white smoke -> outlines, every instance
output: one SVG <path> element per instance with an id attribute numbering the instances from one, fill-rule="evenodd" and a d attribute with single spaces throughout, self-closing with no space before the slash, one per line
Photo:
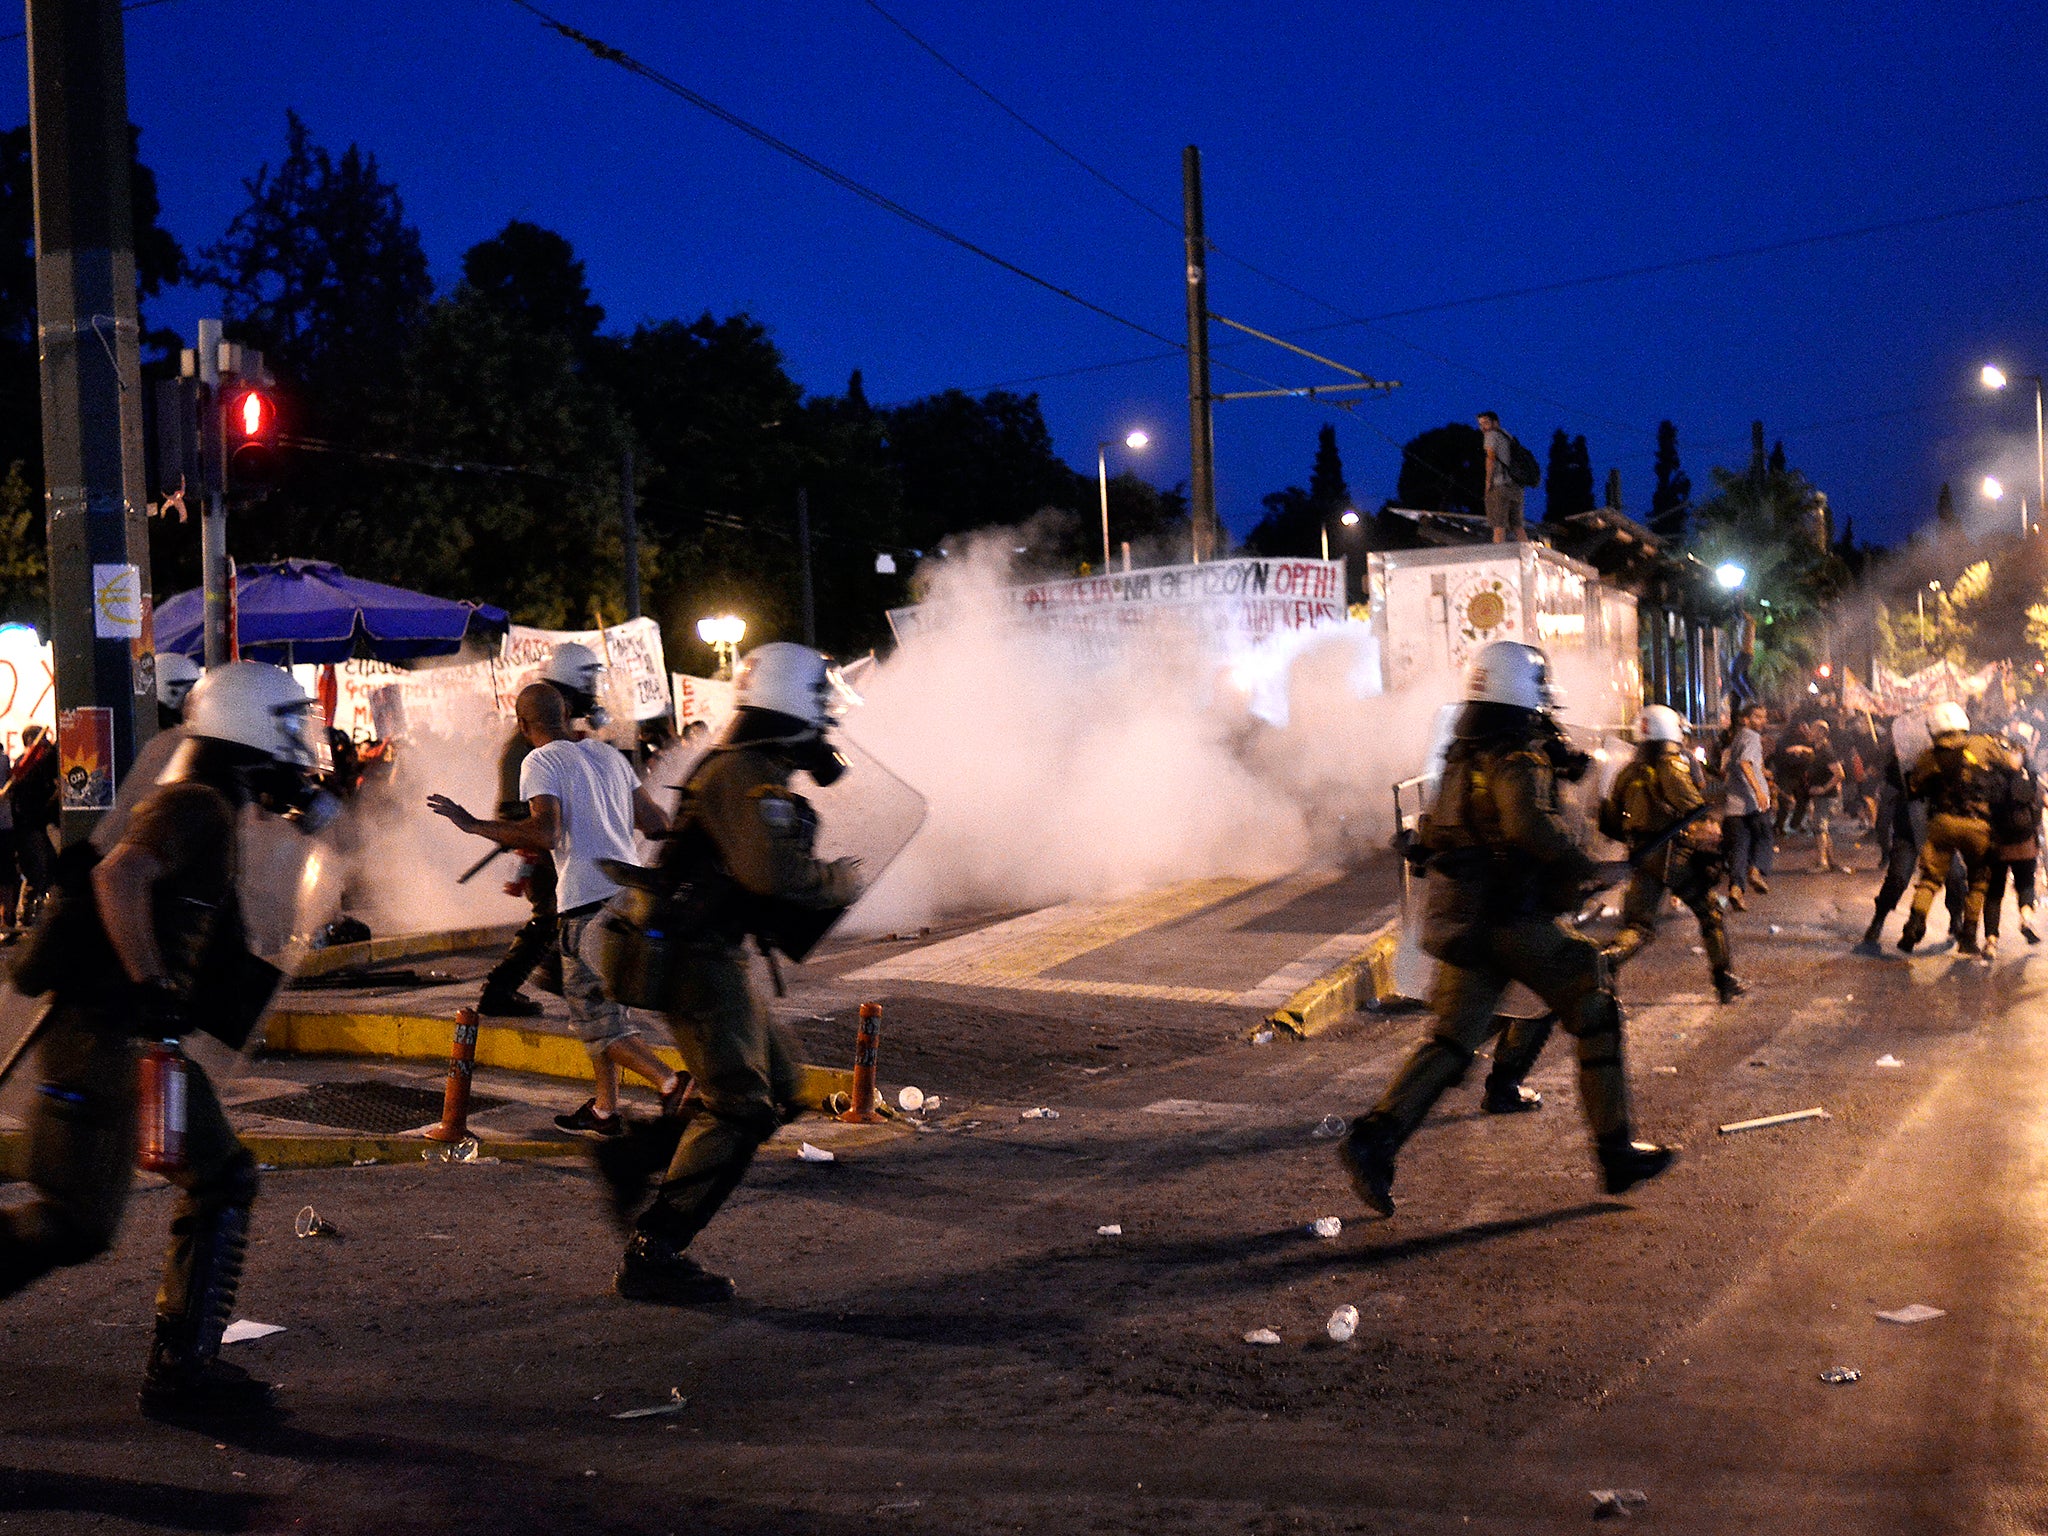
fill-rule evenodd
<path id="1" fill-rule="evenodd" d="M 996 536 L 952 556 L 934 576 L 926 599 L 947 609 L 947 623 L 915 634 L 861 681 L 865 701 L 844 732 L 929 799 L 929 820 L 849 919 L 853 931 L 904 929 L 950 914 L 1009 910 L 1126 894 L 1175 880 L 1225 876 L 1269 878 L 1314 865 L 1336 866 L 1366 847 L 1383 846 L 1391 828 L 1391 784 L 1420 768 L 1437 696 L 1378 697 L 1377 647 L 1364 625 L 1280 636 L 1224 657 L 1194 632 L 1146 636 L 1112 655 L 1084 655 L 1060 633 L 1013 622 L 998 590 L 1016 579 L 1006 565 L 1011 539 Z"/>

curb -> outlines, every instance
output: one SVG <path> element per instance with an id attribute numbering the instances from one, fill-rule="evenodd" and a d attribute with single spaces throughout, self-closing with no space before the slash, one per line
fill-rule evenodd
<path id="1" fill-rule="evenodd" d="M 1387 1001 L 1396 995 L 1393 968 L 1402 927 L 1398 917 L 1371 934 L 1361 951 L 1296 992 L 1258 1026 L 1258 1030 L 1270 1029 L 1304 1039 L 1323 1032 L 1355 1015 L 1366 1003 Z"/>
<path id="2" fill-rule="evenodd" d="M 475 948 L 493 947 L 509 943 L 521 928 L 521 924 L 503 924 L 490 926 L 396 935 L 310 951 L 294 973 L 299 976 L 322 976 L 362 966 L 388 961 L 448 954 Z"/>
<path id="3" fill-rule="evenodd" d="M 284 1056 L 333 1056 L 445 1062 L 450 1054 L 454 1019 L 410 1014 L 330 1013 L 291 1010 L 274 1013 L 267 1022 L 263 1053 Z M 479 1028 L 474 1065 L 573 1082 L 592 1081 L 591 1059 L 584 1045 L 573 1037 L 486 1023 Z M 797 1098 L 806 1108 L 820 1108 L 833 1093 L 852 1094 L 852 1072 L 802 1063 Z M 655 1055 L 672 1070 L 683 1070 L 682 1059 L 672 1047 L 650 1045 Z"/>
<path id="4" fill-rule="evenodd" d="M 343 1167 L 366 1163 L 418 1163 L 426 1150 L 437 1145 L 415 1135 L 298 1135 L 249 1132 L 238 1137 L 261 1166 L 267 1169 L 305 1169 Z M 584 1147 L 579 1140 L 480 1141 L 478 1156 L 508 1161 L 582 1157 Z M 20 1178 L 26 1175 L 26 1133 L 0 1133 L 0 1177 Z"/>

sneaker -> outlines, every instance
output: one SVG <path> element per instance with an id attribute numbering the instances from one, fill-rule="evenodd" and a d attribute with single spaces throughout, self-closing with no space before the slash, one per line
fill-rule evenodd
<path id="1" fill-rule="evenodd" d="M 1338 1157 L 1361 1201 L 1382 1217 L 1391 1217 L 1395 1210 L 1391 1189 L 1395 1168 L 1393 1155 L 1377 1132 L 1369 1115 L 1359 1119 L 1337 1149 Z"/>
<path id="2" fill-rule="evenodd" d="M 1979 953 L 1981 958 L 1987 963 L 1993 961 L 1996 957 L 1998 945 L 1998 937 L 1994 935 L 1986 935 L 1982 941 Z"/>
<path id="3" fill-rule="evenodd" d="M 1482 1102 L 1483 1111 L 1490 1114 L 1510 1114 L 1536 1111 L 1542 1107 L 1542 1096 L 1540 1092 L 1519 1084 L 1497 1086 L 1488 1082 Z"/>
<path id="4" fill-rule="evenodd" d="M 565 1132 L 601 1138 L 623 1137 L 626 1128 L 623 1116 L 619 1114 L 601 1115 L 596 1111 L 594 1098 L 588 1100 L 574 1112 L 555 1116 L 554 1123 L 557 1128 Z"/>
<path id="5" fill-rule="evenodd" d="M 486 988 L 479 1000 L 477 1007 L 478 1014 L 488 1017 L 537 1017 L 543 1013 L 543 1006 L 539 1002 L 516 991 L 506 992 Z"/>
<path id="6" fill-rule="evenodd" d="M 1769 894 L 1770 888 L 1765 878 L 1762 874 L 1752 870 L 1749 876 L 1750 887 L 1758 894 Z"/>
<path id="7" fill-rule="evenodd" d="M 1611 1146 L 1603 1145 L 1598 1149 L 1598 1158 L 1602 1168 L 1605 1193 L 1612 1195 L 1623 1194 L 1638 1184 L 1654 1178 L 1667 1169 L 1676 1156 L 1674 1149 L 1647 1142 L 1627 1141 Z"/>
<path id="8" fill-rule="evenodd" d="M 2040 936 L 2034 925 L 2034 909 L 2029 907 L 2021 910 L 2019 917 L 2019 926 L 2023 937 L 2030 946 L 2040 943 Z"/>
<path id="9" fill-rule="evenodd" d="M 636 1233 L 627 1246 L 621 1266 L 615 1274 L 613 1290 L 621 1298 L 670 1305 L 706 1305 L 732 1301 L 737 1290 L 732 1279 L 704 1269 L 683 1251 L 645 1233 Z"/>
<path id="10" fill-rule="evenodd" d="M 1738 911 L 1748 911 L 1748 904 L 1740 888 L 1731 886 L 1727 894 L 1727 901 L 1729 906 Z"/>

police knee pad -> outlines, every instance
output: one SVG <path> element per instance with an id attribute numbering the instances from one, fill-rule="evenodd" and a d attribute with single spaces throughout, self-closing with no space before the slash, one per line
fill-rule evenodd
<path id="1" fill-rule="evenodd" d="M 1560 1017 L 1568 1032 L 1583 1041 L 1604 1034 L 1610 1034 L 1618 1038 L 1624 1022 L 1618 999 L 1612 990 L 1603 987 L 1586 994 L 1572 1012 Z"/>

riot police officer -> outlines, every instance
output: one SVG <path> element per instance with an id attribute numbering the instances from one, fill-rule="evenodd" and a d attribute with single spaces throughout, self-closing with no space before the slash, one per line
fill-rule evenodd
<path id="1" fill-rule="evenodd" d="M 1639 718 L 1636 754 L 1617 776 L 1599 813 L 1602 832 L 1627 846 L 1633 868 L 1622 902 L 1622 926 L 1605 953 L 1610 966 L 1618 967 L 1652 942 L 1668 891 L 1695 914 L 1719 1002 L 1728 1005 L 1747 990 L 1734 974 L 1724 919 L 1712 892 L 1720 871 L 1718 828 L 1706 831 L 1704 794 L 1684 748 L 1684 721 L 1672 707 L 1651 704 Z"/>
<path id="2" fill-rule="evenodd" d="M 822 862 L 815 855 L 817 820 L 808 803 L 789 786 L 800 771 L 822 786 L 836 782 L 847 765 L 827 738 L 832 677 L 827 658 L 807 647 L 778 641 L 758 647 L 744 658 L 737 674 L 733 723 L 686 783 L 655 878 L 673 904 L 666 931 L 682 935 L 662 1008 L 696 1088 L 679 1117 L 684 1126 L 658 1193 L 635 1225 L 614 1283 L 620 1297 L 678 1305 L 725 1300 L 734 1293 L 732 1280 L 702 1269 L 685 1250 L 742 1180 L 757 1148 L 794 1112 L 797 1059 L 793 1045 L 750 989 L 743 946 L 749 935 L 799 960 L 857 895 L 857 860 Z M 615 1186 L 632 1178 L 618 1165 L 633 1149 L 606 1150 L 599 1157 Z"/>
<path id="3" fill-rule="evenodd" d="M 137 1039 L 166 1040 L 204 1029 L 235 1049 L 246 1043 L 279 975 L 247 951 L 238 896 L 237 821 L 252 803 L 316 831 L 332 816 L 333 802 L 311 784 L 315 758 L 305 722 L 313 703 L 282 668 L 238 661 L 210 672 L 191 690 L 185 712 L 186 739 L 102 859 L 89 843 L 67 850 L 59 865 L 59 897 L 15 970 L 15 984 L 28 995 L 55 994 L 42 1029 L 41 1080 L 29 1124 L 27 1181 L 37 1190 L 33 1202 L 0 1213 L 0 1296 L 17 1291 L 53 1268 L 87 1262 L 112 1244 L 128 1197 L 137 1131 Z M 202 1069 L 190 1062 L 185 1069 L 185 1166 L 166 1175 L 182 1192 L 173 1220 L 140 1405 L 153 1418 L 201 1419 L 267 1406 L 270 1388 L 217 1357 L 238 1287 L 257 1182 L 255 1161 L 233 1132 Z"/>
<path id="4" fill-rule="evenodd" d="M 1633 1140 L 1622 1054 L 1622 1015 L 1600 947 L 1561 920 L 1577 906 L 1594 868 L 1560 815 L 1557 781 L 1584 775 L 1588 760 L 1570 747 L 1555 723 L 1546 659 L 1540 649 L 1502 640 L 1478 652 L 1434 803 L 1421 820 L 1418 855 L 1426 860 L 1428 901 L 1421 944 L 1439 963 L 1431 1004 L 1436 1022 L 1370 1112 L 1356 1120 L 1338 1153 L 1362 1201 L 1383 1215 L 1391 1215 L 1396 1155 L 1439 1096 L 1463 1077 L 1476 1050 L 1498 1028 L 1495 1007 L 1512 981 L 1535 991 L 1577 1042 L 1580 1096 L 1608 1193 L 1621 1193 L 1664 1170 L 1674 1156 L 1669 1148 Z"/>
<path id="5" fill-rule="evenodd" d="M 1910 914 L 1897 942 L 1899 950 L 1909 952 L 1925 937 L 1926 921 L 1936 890 L 1943 886 L 1954 858 L 1962 857 L 1968 890 L 1956 944 L 1958 953 L 1978 954 L 1978 931 L 1989 883 L 1992 852 L 1991 807 L 2014 760 L 2010 749 L 1996 737 L 1971 733 L 1967 714 L 1959 703 L 1936 704 L 1928 721 L 1933 743 L 1910 769 L 1906 780 L 1908 794 L 1927 798 L 1928 820 Z"/>

